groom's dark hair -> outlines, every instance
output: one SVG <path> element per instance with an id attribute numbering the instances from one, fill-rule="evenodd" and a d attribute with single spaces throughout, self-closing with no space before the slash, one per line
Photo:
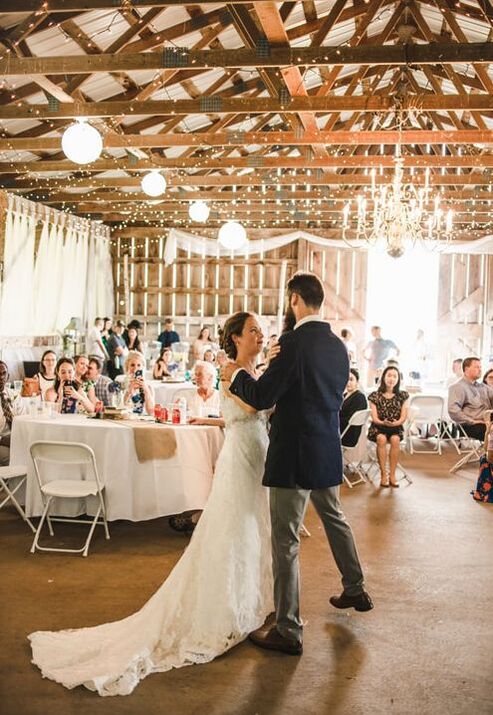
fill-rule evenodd
<path id="1" fill-rule="evenodd" d="M 298 294 L 303 300 L 306 305 L 313 308 L 319 308 L 322 304 L 324 300 L 324 289 L 321 280 L 314 274 L 306 272 L 298 272 L 288 281 L 287 289 L 289 299 L 293 293 Z"/>

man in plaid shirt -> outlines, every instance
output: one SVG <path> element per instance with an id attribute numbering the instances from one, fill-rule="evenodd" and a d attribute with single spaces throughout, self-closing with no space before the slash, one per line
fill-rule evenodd
<path id="1" fill-rule="evenodd" d="M 90 357 L 89 362 L 87 376 L 89 380 L 91 380 L 94 385 L 95 393 L 97 399 L 102 401 L 104 406 L 111 406 L 111 396 L 108 388 L 112 381 L 110 378 L 101 374 L 102 370 L 102 362 L 96 357 Z"/>

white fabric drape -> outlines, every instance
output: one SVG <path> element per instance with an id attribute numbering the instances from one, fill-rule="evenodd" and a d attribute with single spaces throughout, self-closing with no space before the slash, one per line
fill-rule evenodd
<path id="1" fill-rule="evenodd" d="M 166 265 L 170 265 L 176 260 L 178 249 L 186 250 L 192 253 L 217 257 L 218 255 L 231 256 L 231 250 L 221 247 L 217 240 L 199 236 L 177 229 L 171 229 L 166 240 L 163 257 Z M 252 240 L 248 242 L 248 249 L 249 255 L 253 255 L 279 248 L 303 238 L 313 244 L 331 248 L 342 248 L 352 250 L 367 250 L 369 246 L 363 240 L 351 242 L 350 246 L 342 239 L 328 239 L 303 231 L 295 231 L 259 240 Z M 449 253 L 476 253 L 493 254 L 493 236 L 488 236 L 476 241 L 453 241 L 447 246 L 442 248 L 440 252 Z M 244 247 L 237 253 L 244 254 Z"/>
<path id="2" fill-rule="evenodd" d="M 33 215 L 17 211 L 10 201 L 7 209 L 2 296 L 0 310 L 0 331 L 6 335 L 22 335 L 31 330 L 32 322 L 33 306 L 31 288 L 33 283 L 34 255 L 36 221 Z"/>
<path id="3" fill-rule="evenodd" d="M 63 330 L 73 316 L 90 325 L 97 315 L 113 315 L 113 286 L 109 240 L 109 228 L 59 212 L 12 195 L 8 195 L 8 206 L 5 216 L 4 264 L 0 303 L 0 335 L 43 335 Z M 42 223 L 36 259 L 34 253 L 38 220 Z"/>

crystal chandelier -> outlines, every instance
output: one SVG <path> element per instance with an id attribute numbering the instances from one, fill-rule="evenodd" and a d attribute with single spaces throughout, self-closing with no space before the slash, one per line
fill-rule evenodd
<path id="1" fill-rule="evenodd" d="M 343 209 L 343 239 L 350 245 L 355 246 L 346 237 L 347 230 L 356 224 L 356 239 L 365 241 L 371 246 L 381 245 L 391 257 L 397 258 L 403 255 L 407 247 L 420 244 L 428 248 L 434 249 L 443 247 L 451 241 L 453 222 L 453 213 L 450 208 L 445 212 L 441 207 L 441 198 L 439 193 L 432 197 L 429 182 L 429 167 L 426 168 L 424 186 L 417 187 L 412 184 L 412 177 L 405 183 L 403 168 L 404 160 L 400 152 L 400 144 L 397 144 L 394 160 L 394 176 L 391 184 L 377 189 L 375 183 L 375 168 L 371 173 L 371 207 L 365 195 L 357 196 L 355 211 L 352 210 L 351 202 L 346 203 Z"/>

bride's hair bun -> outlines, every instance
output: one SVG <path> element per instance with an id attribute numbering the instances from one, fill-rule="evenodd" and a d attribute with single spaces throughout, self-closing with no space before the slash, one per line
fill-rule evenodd
<path id="1" fill-rule="evenodd" d="M 234 335 L 238 336 L 242 334 L 246 320 L 251 317 L 251 313 L 245 312 L 237 312 L 227 319 L 222 329 L 219 329 L 219 342 L 220 346 L 226 353 L 229 359 L 235 360 L 237 356 L 237 349 L 232 336 Z"/>

